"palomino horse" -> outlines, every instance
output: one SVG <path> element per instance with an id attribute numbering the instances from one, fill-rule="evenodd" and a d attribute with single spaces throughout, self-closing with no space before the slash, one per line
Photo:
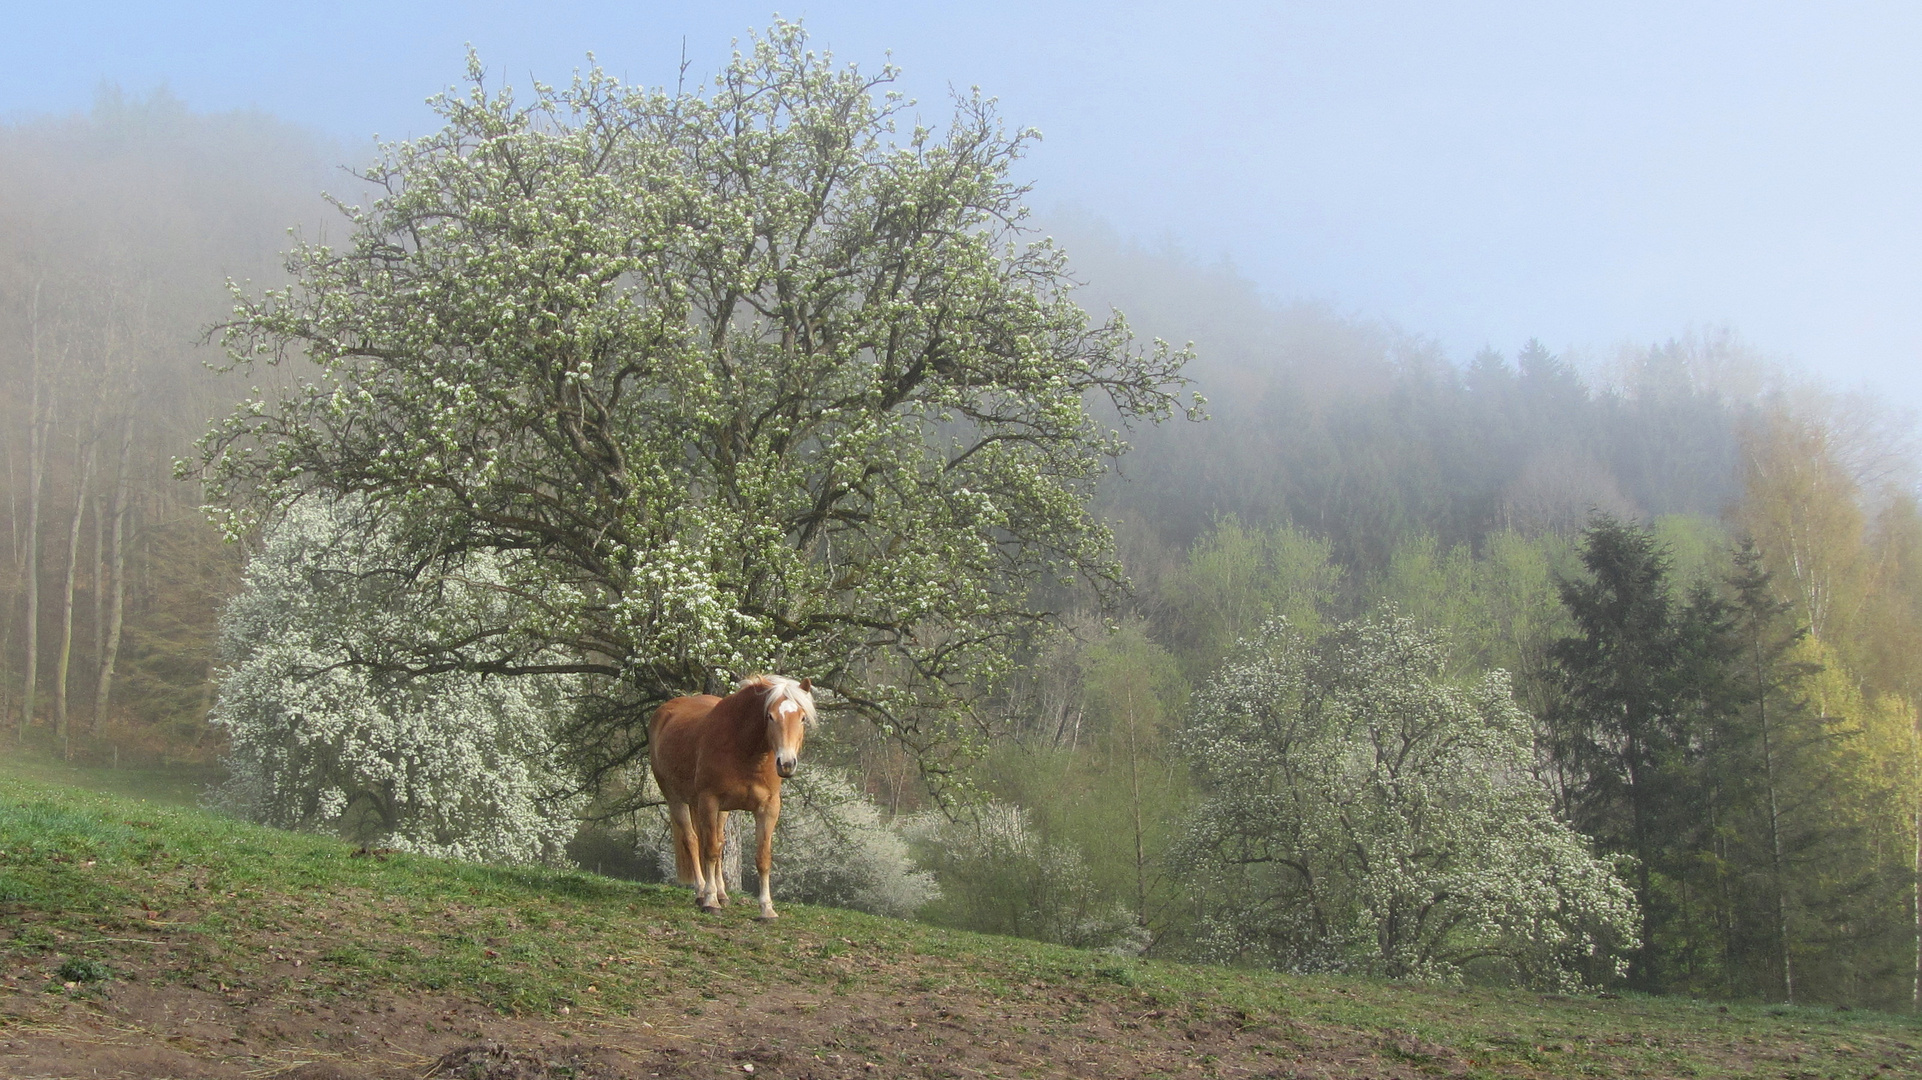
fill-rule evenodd
<path id="1" fill-rule="evenodd" d="M 658 709 L 649 728 L 652 770 L 670 810 L 678 879 L 695 887 L 697 908 L 715 914 L 727 899 L 720 861 L 723 853 L 725 812 L 733 810 L 752 811 L 757 824 L 760 919 L 775 919 L 770 890 L 771 841 L 780 810 L 782 780 L 794 774 L 806 727 L 816 719 L 810 680 L 760 674 L 744 682 L 726 698 L 704 695 L 673 698 Z"/>

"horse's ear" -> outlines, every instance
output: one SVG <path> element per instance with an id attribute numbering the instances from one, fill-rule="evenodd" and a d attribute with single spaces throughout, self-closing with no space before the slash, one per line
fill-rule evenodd
<path id="1" fill-rule="evenodd" d="M 812 686 L 811 678 L 804 677 L 798 682 L 799 689 L 805 692 L 811 692 Z"/>

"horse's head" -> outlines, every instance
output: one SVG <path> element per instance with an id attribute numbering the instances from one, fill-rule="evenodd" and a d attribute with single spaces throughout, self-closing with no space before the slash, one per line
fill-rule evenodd
<path id="1" fill-rule="evenodd" d="M 784 778 L 794 775 L 806 728 L 816 720 L 816 712 L 811 690 L 811 680 L 804 678 L 798 681 L 777 676 L 767 676 L 765 702 L 768 725 L 768 745 L 772 748 L 777 773 Z"/>

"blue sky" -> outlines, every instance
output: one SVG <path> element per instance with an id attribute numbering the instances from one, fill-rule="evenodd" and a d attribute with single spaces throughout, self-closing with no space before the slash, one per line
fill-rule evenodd
<path id="1" fill-rule="evenodd" d="M 459 78 L 470 41 L 494 73 L 561 81 L 593 50 L 604 67 L 635 82 L 672 81 L 684 47 L 695 74 L 712 72 L 736 37 L 780 14 L 803 19 L 818 45 L 873 68 L 891 51 L 907 89 L 937 118 L 948 87 L 982 86 L 1013 120 L 1045 134 L 1029 161 L 1038 209 L 1078 208 L 1147 243 L 1171 241 L 1203 261 L 1227 259 L 1277 299 L 1311 298 L 1435 337 L 1461 359 L 1487 343 L 1511 351 L 1528 336 L 1601 355 L 1618 345 L 1731 324 L 1751 344 L 1845 388 L 1869 383 L 1903 406 L 1922 408 L 1922 5 L 1911 3 L 1328 3 L 1314 4 L 828 3 L 350 3 L 87 3 L 12 5 L 0 35 L 0 117 L 83 110 L 103 81 L 140 94 L 163 85 L 199 110 L 261 109 L 332 134 L 358 150 L 369 136 L 406 137 L 433 124 L 422 99 Z"/>

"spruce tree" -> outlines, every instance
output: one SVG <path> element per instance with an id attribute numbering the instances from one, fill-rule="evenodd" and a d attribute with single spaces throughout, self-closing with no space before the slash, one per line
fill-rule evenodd
<path id="1" fill-rule="evenodd" d="M 1701 749 L 1730 704 L 1726 670 L 1730 653 L 1729 620 L 1723 603 L 1705 587 L 1676 600 L 1669 554 L 1647 527 L 1598 513 L 1585 531 L 1581 559 L 1588 576 L 1560 582 L 1562 600 L 1577 628 L 1551 648 L 1560 690 L 1547 718 L 1546 746 L 1565 815 L 1606 850 L 1634 857 L 1633 879 L 1642 914 L 1641 947 L 1630 962 L 1629 981 L 1641 989 L 1660 990 L 1684 980 L 1698 966 L 1692 871 L 1703 842 Z"/>

